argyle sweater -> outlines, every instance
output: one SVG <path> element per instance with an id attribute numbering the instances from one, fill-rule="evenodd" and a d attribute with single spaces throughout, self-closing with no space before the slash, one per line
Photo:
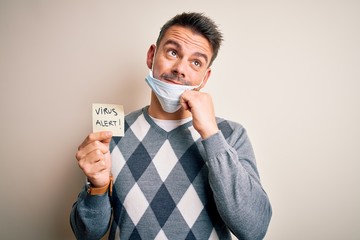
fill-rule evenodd
<path id="1" fill-rule="evenodd" d="M 220 131 L 207 139 L 203 140 L 194 128 L 191 121 L 180 126 L 169 132 L 162 129 L 149 116 L 146 107 L 142 109 L 129 114 L 125 118 L 125 137 L 113 137 L 110 147 L 112 158 L 112 173 L 114 177 L 114 184 L 112 197 L 107 194 L 99 196 L 91 196 L 83 189 L 80 193 L 71 213 L 71 225 L 77 239 L 100 239 L 110 228 L 109 239 L 231 239 L 230 231 L 240 239 L 262 239 L 266 233 L 272 212 L 268 198 L 261 185 L 252 148 L 244 128 L 239 124 L 219 118 L 217 120 Z"/>

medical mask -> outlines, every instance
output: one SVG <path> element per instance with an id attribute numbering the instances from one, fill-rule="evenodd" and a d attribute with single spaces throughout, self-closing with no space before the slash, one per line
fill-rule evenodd
<path id="1" fill-rule="evenodd" d="M 197 86 L 193 86 L 174 84 L 168 83 L 157 79 L 153 77 L 153 74 L 151 70 L 150 70 L 148 75 L 145 79 L 145 80 L 156 95 L 164 111 L 169 113 L 173 113 L 180 109 L 181 108 L 180 99 L 181 95 L 187 90 L 192 90 L 196 88 L 200 87 L 203 81 L 198 85 Z"/>

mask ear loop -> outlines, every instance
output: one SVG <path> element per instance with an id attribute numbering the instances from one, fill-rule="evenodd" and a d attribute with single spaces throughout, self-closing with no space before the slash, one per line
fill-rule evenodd
<path id="1" fill-rule="evenodd" d="M 154 68 L 155 58 L 157 49 L 156 45 L 155 47 L 154 56 L 153 57 L 152 66 L 150 72 L 151 70 L 151 74 L 153 77 Z"/>
<path id="2" fill-rule="evenodd" d="M 194 89 L 198 88 L 203 84 L 206 74 L 206 71 L 202 79 L 201 83 L 196 86 L 194 86 Z M 200 90 L 201 89 L 199 89 L 199 90 Z"/>

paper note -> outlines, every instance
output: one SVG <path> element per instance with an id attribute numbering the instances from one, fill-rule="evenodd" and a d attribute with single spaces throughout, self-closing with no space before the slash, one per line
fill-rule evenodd
<path id="1" fill-rule="evenodd" d="M 113 132 L 113 136 L 124 136 L 124 110 L 122 105 L 110 104 L 105 104 L 94 103 L 92 106 L 93 131 L 93 132 L 106 131 L 111 131 Z"/>

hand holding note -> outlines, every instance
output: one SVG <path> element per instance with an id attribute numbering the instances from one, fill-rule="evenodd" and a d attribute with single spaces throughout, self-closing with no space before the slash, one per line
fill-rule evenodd
<path id="1" fill-rule="evenodd" d="M 111 171 L 111 157 L 109 149 L 109 145 L 112 137 L 112 133 L 108 131 L 109 132 L 98 132 L 89 134 L 83 142 L 78 148 L 78 150 L 76 154 L 76 158 L 78 161 L 79 166 L 83 171 L 87 177 L 94 187 L 102 187 L 108 184 Z"/>
<path id="2" fill-rule="evenodd" d="M 76 155 L 76 158 L 80 167 L 94 187 L 101 187 L 106 186 L 109 182 L 111 171 L 111 157 L 109 147 L 112 136 L 124 136 L 124 115 L 123 106 L 111 104 L 93 104 L 92 108 L 93 126 L 93 133 L 89 134 L 83 142 L 78 148 Z"/>

